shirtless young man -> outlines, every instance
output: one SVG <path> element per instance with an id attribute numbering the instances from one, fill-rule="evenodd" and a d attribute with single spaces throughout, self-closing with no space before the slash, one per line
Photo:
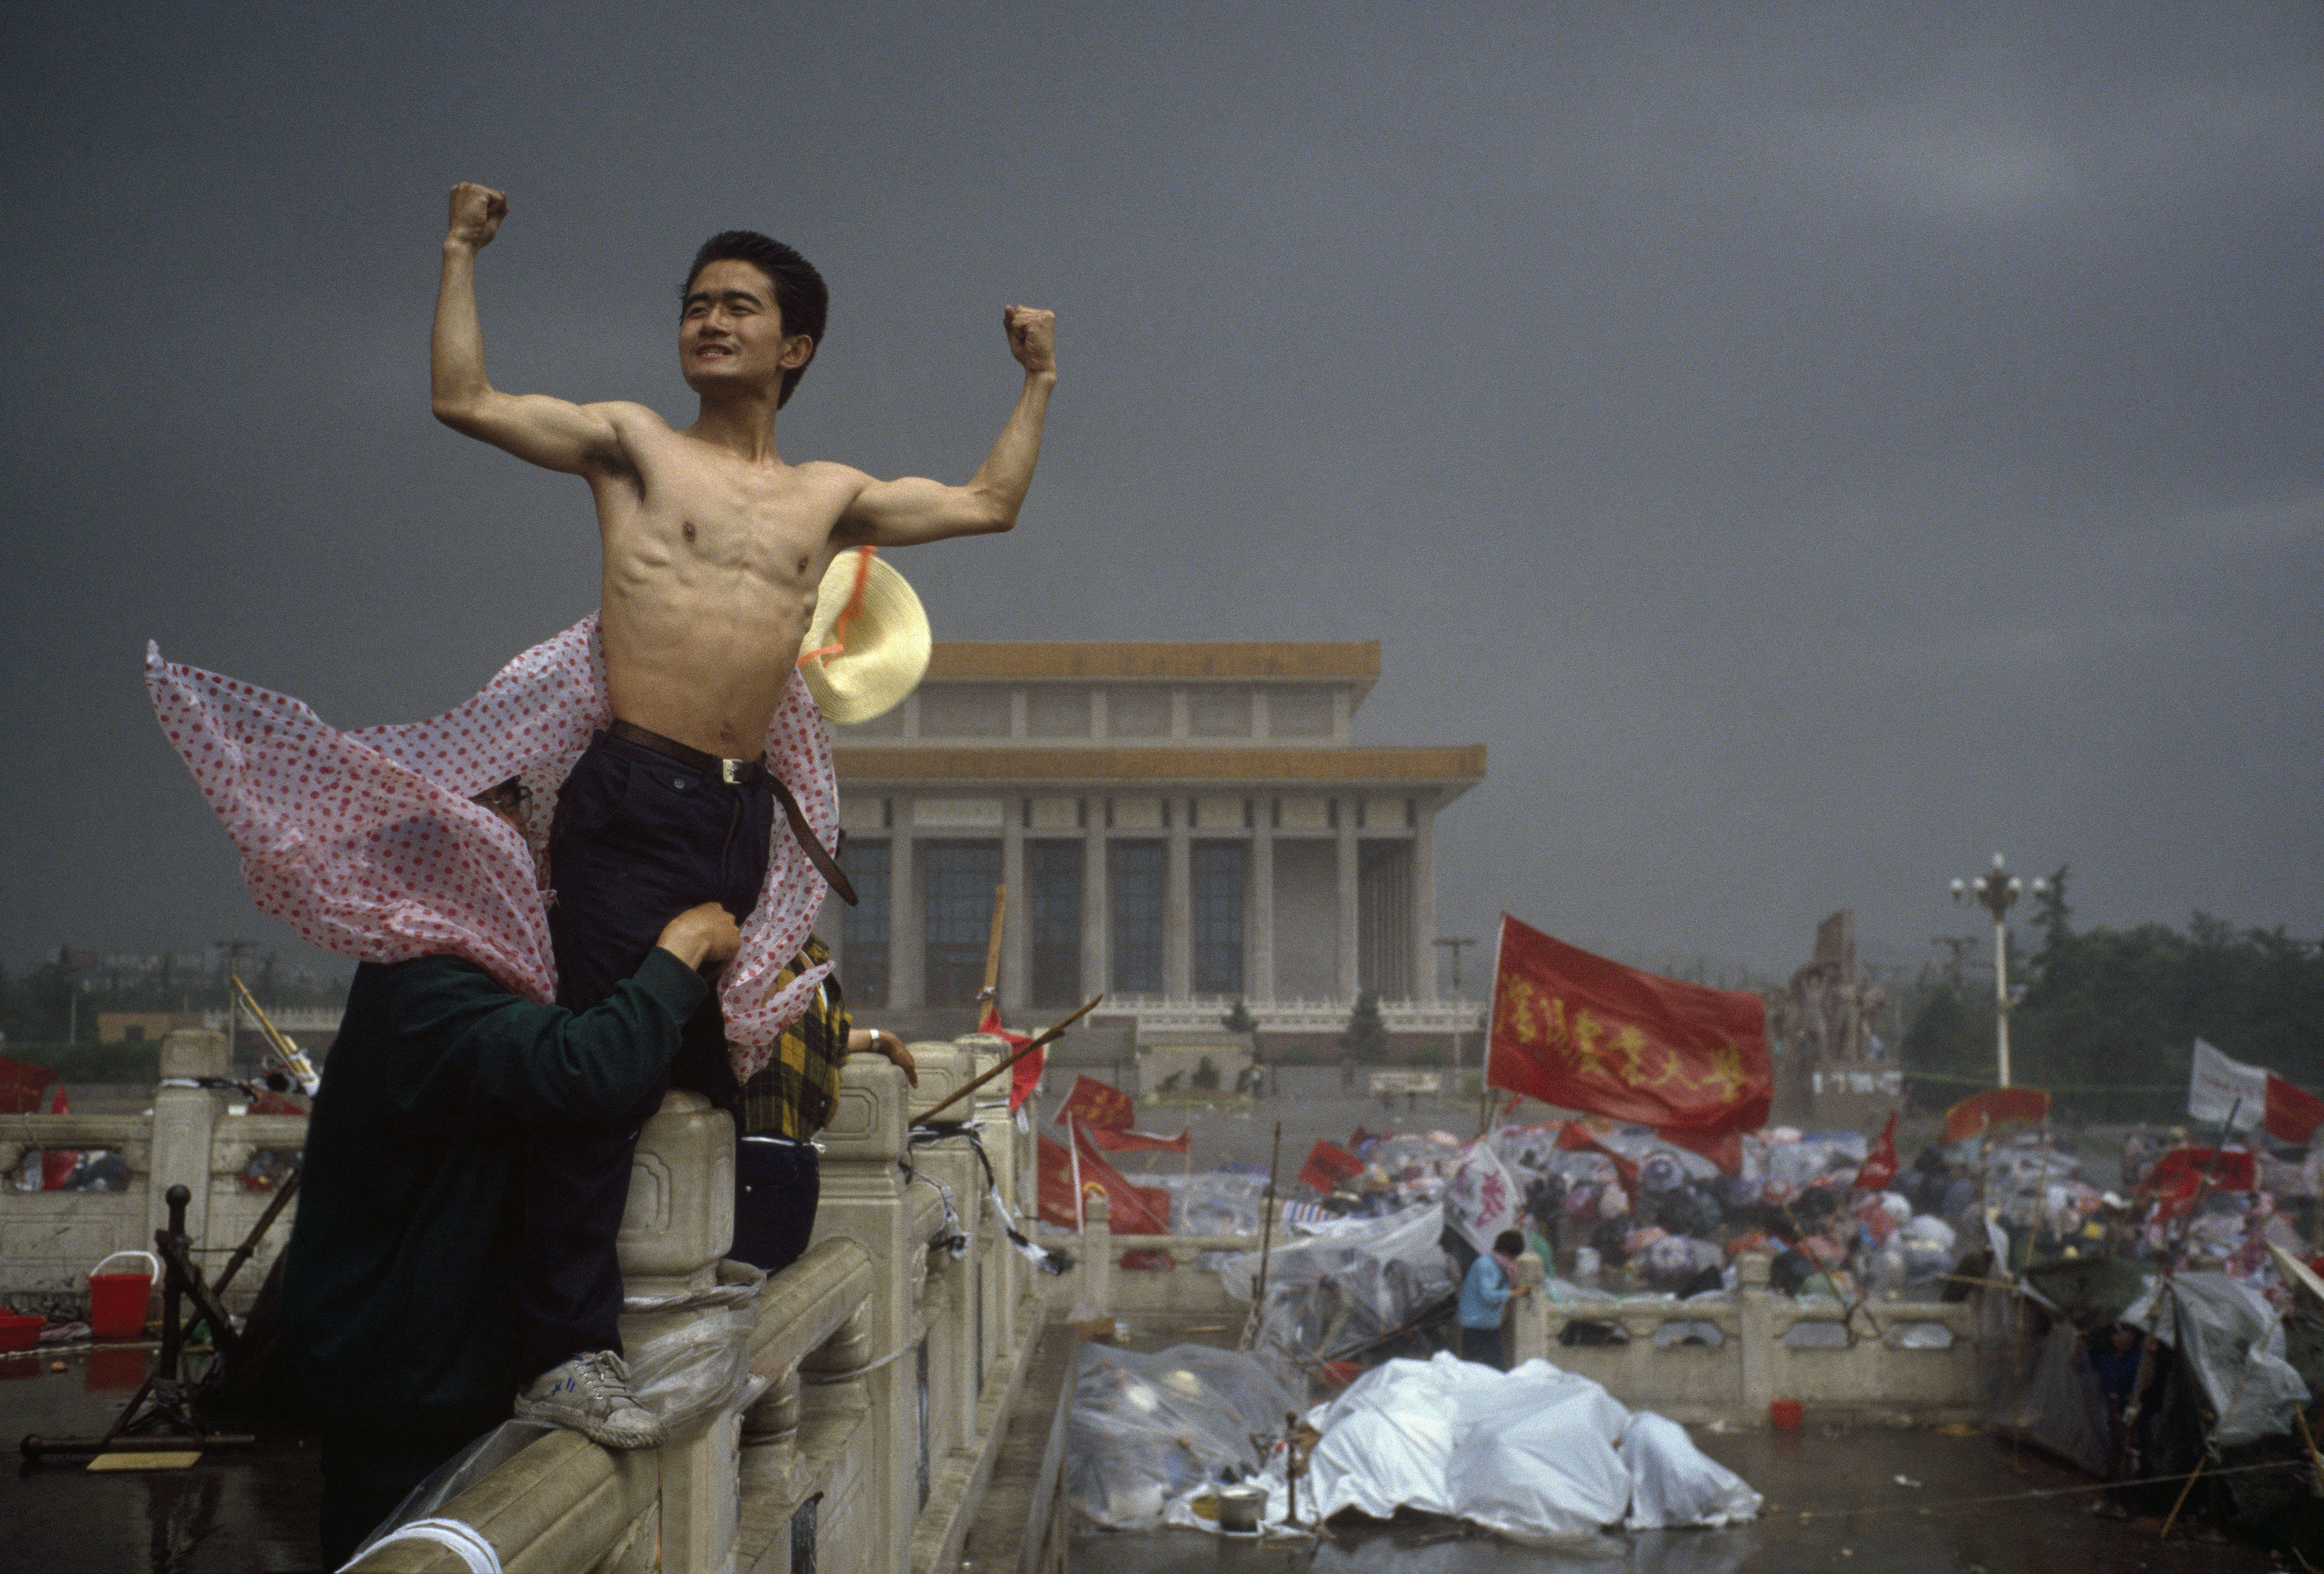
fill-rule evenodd
<path id="1" fill-rule="evenodd" d="M 890 548 L 1010 529 L 1029 486 L 1055 373 L 1052 313 L 1012 306 L 1003 315 L 1010 352 L 1026 373 L 1021 395 L 987 459 L 964 486 L 918 479 L 883 481 L 829 461 L 788 465 L 776 449 L 774 419 L 817 350 L 828 299 L 821 278 L 795 251 L 747 231 L 718 235 L 701 249 L 686 283 L 678 336 L 681 374 L 700 400 L 696 421 L 676 430 L 641 403 L 581 403 L 497 391 L 487 379 L 474 284 L 475 261 L 509 211 L 503 193 L 466 182 L 453 189 L 433 339 L 432 409 L 446 424 L 543 467 L 583 476 L 595 496 L 603 548 L 601 631 L 613 724 L 590 745 L 562 786 L 550 833 L 551 925 L 562 1006 L 586 1009 L 635 971 L 669 913 L 710 900 L 747 914 L 760 900 L 779 787 L 761 763 L 769 726 L 792 673 L 823 573 L 836 552 L 864 544 Z M 619 1275 L 612 1262 L 637 1126 L 659 1105 L 659 1088 L 599 1142 L 540 1144 L 530 1164 L 522 1317 L 527 1363 L 537 1391 L 555 1391 L 590 1352 L 618 1348 Z M 673 1076 L 731 1108 L 736 1092 L 715 999 L 691 1018 Z"/>

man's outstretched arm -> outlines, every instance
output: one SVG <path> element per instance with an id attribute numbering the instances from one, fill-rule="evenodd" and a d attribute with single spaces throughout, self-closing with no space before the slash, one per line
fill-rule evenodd
<path id="1" fill-rule="evenodd" d="M 1012 355 L 1025 369 L 1026 380 L 1017 405 L 985 462 L 966 485 L 950 486 L 921 477 L 868 482 L 850 505 L 835 537 L 843 545 L 904 546 L 959 536 L 1009 530 L 1012 527 L 1029 485 L 1038 456 L 1046 410 L 1056 379 L 1053 312 L 1012 305 L 1003 314 Z"/>
<path id="2" fill-rule="evenodd" d="M 493 389 L 487 379 L 474 278 L 475 253 L 491 242 L 509 208 L 503 193 L 465 181 L 452 189 L 431 353 L 431 402 L 435 415 L 447 426 L 549 469 L 584 475 L 620 457 L 619 437 L 612 422 L 599 410 L 542 395 L 511 395 Z"/>

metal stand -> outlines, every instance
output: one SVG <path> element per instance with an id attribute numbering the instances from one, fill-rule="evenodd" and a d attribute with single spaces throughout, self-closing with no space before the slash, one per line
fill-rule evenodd
<path id="1" fill-rule="evenodd" d="M 191 1192 L 181 1183 L 165 1192 L 169 1224 L 155 1232 L 155 1247 L 163 1266 L 162 1339 L 156 1368 L 102 1438 L 23 1438 L 19 1448 L 26 1462 L 79 1458 L 112 1451 L 164 1451 L 250 1447 L 257 1441 L 252 1434 L 208 1431 L 195 1417 L 193 1403 L 199 1383 L 184 1376 L 186 1303 L 207 1323 L 217 1360 L 230 1358 L 241 1338 L 222 1303 L 223 1293 L 295 1192 L 299 1174 L 294 1171 L 248 1236 L 231 1256 L 216 1287 L 209 1285 L 193 1258 L 184 1223 Z"/>

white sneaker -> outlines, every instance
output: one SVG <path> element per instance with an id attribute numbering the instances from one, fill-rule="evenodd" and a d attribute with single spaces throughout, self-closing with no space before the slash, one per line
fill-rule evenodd
<path id="1" fill-rule="evenodd" d="M 576 1430 L 602 1446 L 620 1450 L 657 1446 L 665 1441 L 667 1428 L 637 1402 L 630 1387 L 623 1358 L 609 1350 L 579 1355 L 542 1374 L 516 1399 L 513 1418 Z"/>

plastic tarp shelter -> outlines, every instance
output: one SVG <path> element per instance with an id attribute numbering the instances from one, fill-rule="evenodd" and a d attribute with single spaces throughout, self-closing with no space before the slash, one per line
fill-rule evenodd
<path id="1" fill-rule="evenodd" d="M 1268 1262 L 1259 1345 L 1276 1358 L 1292 1362 L 1333 1358 L 1407 1323 L 1458 1289 L 1440 1242 L 1444 1222 L 1444 1208 L 1433 1202 L 1375 1219 L 1349 1219 L 1307 1227 L 1311 1234 L 1276 1242 Z M 1231 1298 L 1248 1303 L 1255 1293 L 1260 1254 L 1252 1251 L 1227 1257 L 1218 1265 L 1218 1278 Z"/>
<path id="2" fill-rule="evenodd" d="M 2260 1293 L 2218 1272 L 2185 1272 L 2172 1276 L 2166 1292 L 2162 1284 L 2126 1313 L 2123 1321 L 2161 1338 L 2186 1361 L 2218 1421 L 2209 1439 L 2213 1449 L 2228 1448 L 2292 1430 L 2295 1416 L 2310 1397 L 2307 1385 L 2285 1358 L 2286 1338 L 2282 1320 Z"/>
<path id="3" fill-rule="evenodd" d="M 1256 1359 L 1205 1346 L 1181 1345 L 1151 1355 L 1086 1343 L 1082 1345 L 1069 1422 L 1071 1446 L 1065 1485 L 1074 1507 L 1093 1522 L 1111 1529 L 1141 1529 L 1162 1523 L 1168 1505 L 1211 1484 L 1243 1479 L 1263 1465 L 1268 1439 L 1279 1435 L 1300 1404 Z"/>

